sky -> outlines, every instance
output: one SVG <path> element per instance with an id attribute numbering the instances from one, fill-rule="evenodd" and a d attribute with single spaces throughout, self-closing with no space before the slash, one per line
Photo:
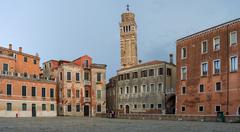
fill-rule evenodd
<path id="1" fill-rule="evenodd" d="M 131 12 L 135 13 L 138 30 L 137 42 L 138 48 L 138 58 L 145 62 L 153 60 L 160 60 L 169 61 L 169 54 L 172 53 L 176 56 L 176 40 L 183 37 L 205 29 L 240 17 L 240 0 L 0 0 L 0 46 L 7 47 L 9 43 L 13 43 L 13 49 L 18 50 L 18 47 L 23 47 L 23 52 L 32 54 L 39 53 L 42 62 L 52 59 L 60 59 L 73 60 L 86 54 L 93 58 L 94 63 L 107 64 L 107 78 L 114 76 L 120 67 L 120 42 L 119 23 L 121 18 L 121 14 L 126 11 L 126 5 L 129 4 Z"/>

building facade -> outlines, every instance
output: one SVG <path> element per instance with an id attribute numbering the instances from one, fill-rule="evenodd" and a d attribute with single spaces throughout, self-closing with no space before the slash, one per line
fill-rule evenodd
<path id="1" fill-rule="evenodd" d="M 111 78 L 110 77 L 109 82 L 106 86 L 106 95 L 107 101 L 106 99 L 107 107 L 107 113 L 111 112 L 112 111 L 116 112 L 117 111 L 117 107 L 116 102 L 117 96 L 116 92 L 118 91 L 116 91 L 117 83 L 118 79 L 117 76 L 115 76 Z"/>
<path id="2" fill-rule="evenodd" d="M 120 69 L 118 72 L 117 93 L 117 104 L 118 112 L 126 114 L 133 113 L 157 114 L 171 114 L 175 113 L 175 97 L 176 67 L 174 64 L 160 61 L 149 61 L 151 62 L 144 63 L 131 67 L 132 68 Z"/>
<path id="3" fill-rule="evenodd" d="M 239 78 L 240 74 L 239 69 L 240 43 L 240 18 L 232 21 L 221 24 L 188 36 L 177 40 L 177 88 L 176 92 L 177 96 L 177 114 L 184 115 L 215 115 L 219 112 L 223 112 L 227 115 L 240 115 L 240 87 Z"/>
<path id="4" fill-rule="evenodd" d="M 86 55 L 72 61 L 59 60 L 61 61 L 52 60 L 44 63 L 44 68 L 43 73 L 48 73 L 44 78 L 51 78 L 57 81 L 58 95 L 58 115 L 67 116 L 96 116 L 97 114 L 101 114 L 106 113 L 106 84 L 105 80 L 106 72 L 106 65 L 100 64 L 92 64 L 92 58 Z"/>
<path id="5" fill-rule="evenodd" d="M 47 80 L 40 77 L 41 72 L 39 65 L 40 59 L 38 55 L 33 55 L 27 54 L 22 52 L 22 47 L 20 47 L 18 51 L 12 49 L 12 44 L 9 44 L 9 48 L 0 47 L 0 117 L 33 117 L 37 116 L 41 117 L 48 116 L 56 116 L 56 83 L 53 81 Z"/>

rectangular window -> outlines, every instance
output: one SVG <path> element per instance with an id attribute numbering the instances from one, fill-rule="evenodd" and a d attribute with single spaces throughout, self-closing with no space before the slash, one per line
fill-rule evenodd
<path id="1" fill-rule="evenodd" d="M 145 93 L 146 91 L 146 85 L 142 85 L 142 92 Z"/>
<path id="2" fill-rule="evenodd" d="M 186 110 L 186 106 L 182 106 L 181 108 L 181 112 L 185 112 Z"/>
<path id="3" fill-rule="evenodd" d="M 221 82 L 217 82 L 215 85 L 215 91 L 221 91 Z"/>
<path id="4" fill-rule="evenodd" d="M 125 80 L 129 80 L 130 79 L 130 75 L 131 74 L 127 73 L 125 75 L 124 73 Z"/>
<path id="5" fill-rule="evenodd" d="M 101 112 L 101 104 L 98 104 L 97 107 L 97 112 Z"/>
<path id="6" fill-rule="evenodd" d="M 230 45 L 234 45 L 237 44 L 237 31 L 233 31 L 235 32 L 231 32 L 230 35 Z"/>
<path id="7" fill-rule="evenodd" d="M 146 107 L 146 105 L 144 104 L 142 104 L 142 108 L 145 109 Z"/>
<path id="8" fill-rule="evenodd" d="M 35 97 L 36 95 L 36 87 L 32 87 L 32 96 Z"/>
<path id="9" fill-rule="evenodd" d="M 133 72 L 133 79 L 138 78 L 138 72 Z"/>
<path id="10" fill-rule="evenodd" d="M 201 47 L 201 53 L 203 54 L 208 52 L 208 40 L 207 42 L 206 40 L 202 42 Z"/>
<path id="11" fill-rule="evenodd" d="M 208 63 L 204 62 L 203 64 L 202 62 L 201 69 L 201 75 L 203 76 L 207 76 L 208 74 Z"/>
<path id="12" fill-rule="evenodd" d="M 147 70 L 143 70 L 142 72 L 141 70 L 141 77 L 147 77 Z"/>
<path id="13" fill-rule="evenodd" d="M 54 104 L 50 104 L 50 108 L 52 112 L 53 110 L 54 112 L 55 108 Z"/>
<path id="14" fill-rule="evenodd" d="M 27 62 L 28 60 L 28 59 L 25 55 L 24 57 L 24 62 Z"/>
<path id="15" fill-rule="evenodd" d="M 236 72 L 238 69 L 238 60 L 237 56 L 234 56 L 230 58 L 230 72 Z"/>
<path id="16" fill-rule="evenodd" d="M 84 80 L 89 81 L 90 77 L 89 79 L 89 72 L 84 72 Z"/>
<path id="17" fill-rule="evenodd" d="M 97 73 L 97 82 L 101 82 L 102 80 L 101 76 L 103 75 L 101 73 Z"/>
<path id="18" fill-rule="evenodd" d="M 154 76 L 154 69 L 150 69 L 149 72 L 149 76 Z"/>
<path id="19" fill-rule="evenodd" d="M 137 109 L 137 104 L 134 104 L 134 109 Z"/>
<path id="20" fill-rule="evenodd" d="M 185 86 L 181 88 L 181 91 L 182 95 L 186 94 L 186 87 Z"/>
<path id="21" fill-rule="evenodd" d="M 101 90 L 97 90 L 97 99 L 100 100 L 101 98 Z"/>
<path id="22" fill-rule="evenodd" d="M 80 98 L 80 90 L 76 90 L 76 97 L 79 98 Z"/>
<path id="23" fill-rule="evenodd" d="M 88 60 L 84 60 L 84 68 L 88 68 L 89 66 Z"/>
<path id="24" fill-rule="evenodd" d="M 155 90 L 155 84 L 150 84 L 151 92 L 154 92 Z"/>
<path id="25" fill-rule="evenodd" d="M 71 81 L 71 72 L 67 72 L 67 81 Z"/>
<path id="26" fill-rule="evenodd" d="M 12 85 L 11 84 L 7 84 L 7 95 L 10 96 L 12 95 Z"/>
<path id="27" fill-rule="evenodd" d="M 158 75 L 163 75 L 163 68 L 159 68 L 158 71 Z"/>
<path id="28" fill-rule="evenodd" d="M 134 86 L 134 93 L 138 93 L 138 86 Z"/>
<path id="29" fill-rule="evenodd" d="M 60 74 L 60 80 L 63 80 L 63 76 L 61 71 Z"/>
<path id="30" fill-rule="evenodd" d="M 182 67 L 181 70 L 181 80 L 186 80 L 187 78 L 187 67 Z"/>
<path id="31" fill-rule="evenodd" d="M 76 107 L 76 112 L 80 112 L 80 104 L 77 104 Z"/>
<path id="32" fill-rule="evenodd" d="M 126 94 L 130 93 L 130 91 L 129 87 L 126 87 L 126 91 L 125 92 Z"/>
<path id="33" fill-rule="evenodd" d="M 158 109 L 161 109 L 162 105 L 163 104 L 158 104 Z"/>
<path id="34" fill-rule="evenodd" d="M 215 37 L 213 40 L 213 48 L 215 51 L 220 50 L 220 37 Z"/>
<path id="35" fill-rule="evenodd" d="M 200 94 L 202 92 L 204 92 L 204 88 L 205 89 L 203 84 L 200 84 L 199 89 Z"/>
<path id="36" fill-rule="evenodd" d="M 71 89 L 67 89 L 67 97 L 70 98 L 71 96 Z"/>
<path id="37" fill-rule="evenodd" d="M 215 112 L 220 112 L 221 111 L 221 107 L 222 106 L 218 105 L 216 106 L 215 107 Z"/>
<path id="38" fill-rule="evenodd" d="M 22 96 L 26 97 L 26 86 L 22 86 Z"/>
<path id="39" fill-rule="evenodd" d="M 46 96 L 46 89 L 44 88 L 42 88 L 42 97 L 45 98 Z"/>
<path id="40" fill-rule="evenodd" d="M 42 111 L 46 111 L 46 104 L 42 104 Z"/>
<path id="41" fill-rule="evenodd" d="M 167 68 L 167 75 L 170 76 L 171 76 L 171 72 L 172 73 L 170 68 Z"/>
<path id="42" fill-rule="evenodd" d="M 123 88 L 121 86 L 120 90 L 120 94 L 123 94 Z"/>
<path id="43" fill-rule="evenodd" d="M 37 64 L 37 60 L 34 59 L 33 62 L 33 64 L 37 65 L 35 64 Z"/>
<path id="44" fill-rule="evenodd" d="M 71 112 L 71 105 L 68 105 L 67 108 L 68 112 Z"/>
<path id="45" fill-rule="evenodd" d="M 160 83 L 158 85 L 158 92 L 163 92 L 163 85 L 164 84 Z"/>
<path id="46" fill-rule="evenodd" d="M 5 72 L 8 72 L 8 64 L 3 64 L 3 74 L 8 74 Z"/>
<path id="47" fill-rule="evenodd" d="M 199 112 L 204 112 L 204 106 L 199 106 L 198 109 Z"/>
<path id="48" fill-rule="evenodd" d="M 150 107 L 152 109 L 154 109 L 154 104 L 151 104 Z"/>
<path id="49" fill-rule="evenodd" d="M 80 80 L 80 73 L 76 73 L 76 81 L 79 82 Z"/>
<path id="50" fill-rule="evenodd" d="M 50 89 L 50 98 L 54 98 L 54 89 L 52 89 L 54 88 Z"/>
<path id="51" fill-rule="evenodd" d="M 24 103 L 22 105 L 22 111 L 26 111 L 27 109 L 27 105 L 28 104 Z"/>
<path id="52" fill-rule="evenodd" d="M 220 60 L 214 60 L 213 62 L 214 70 L 214 74 L 219 74 L 220 73 L 220 69 L 221 65 L 220 64 Z"/>
<path id="53" fill-rule="evenodd" d="M 7 111 L 12 111 L 12 103 L 8 103 L 6 104 L 7 106 Z"/>
<path id="54" fill-rule="evenodd" d="M 187 52 L 186 48 L 182 48 L 181 51 L 181 59 L 185 59 L 187 56 Z"/>

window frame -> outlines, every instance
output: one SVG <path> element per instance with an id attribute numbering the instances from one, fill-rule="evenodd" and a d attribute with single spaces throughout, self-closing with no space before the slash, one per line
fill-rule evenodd
<path id="1" fill-rule="evenodd" d="M 213 74 L 215 75 L 219 75 L 221 72 L 221 59 L 216 59 L 214 60 L 213 61 Z M 219 61 L 219 71 L 218 74 L 215 70 L 215 62 L 216 62 Z"/>
<path id="2" fill-rule="evenodd" d="M 237 72 L 238 70 L 238 56 L 236 55 L 232 55 L 234 56 L 230 56 L 230 62 L 229 60 L 230 64 L 230 72 Z M 233 70 L 232 67 L 232 58 L 236 58 L 236 63 L 234 67 L 237 68 Z"/>
<path id="3" fill-rule="evenodd" d="M 238 35 L 237 31 L 233 31 L 229 33 L 229 40 L 230 38 L 229 43 L 230 41 L 230 46 L 232 46 L 237 45 L 238 41 L 237 38 L 238 40 L 238 36 L 237 35 Z M 233 34 L 236 33 L 236 39 L 236 43 L 233 43 L 231 37 L 232 37 L 232 33 Z"/>
<path id="4" fill-rule="evenodd" d="M 213 51 L 219 51 L 221 48 L 221 40 L 220 36 L 215 36 L 213 39 Z M 215 45 L 216 47 L 216 39 L 219 39 L 219 49 L 216 49 Z"/>
<path id="5" fill-rule="evenodd" d="M 205 54 L 208 53 L 208 40 L 205 40 L 201 42 L 201 54 Z M 204 51 L 204 44 L 207 44 L 206 45 L 206 51 Z M 207 43 L 205 43 L 205 42 L 206 42 Z"/>
<path id="6" fill-rule="evenodd" d="M 187 48 L 186 47 L 182 47 L 181 50 L 181 58 L 182 60 L 187 58 Z M 182 50 L 186 49 L 185 50 L 185 51 Z"/>

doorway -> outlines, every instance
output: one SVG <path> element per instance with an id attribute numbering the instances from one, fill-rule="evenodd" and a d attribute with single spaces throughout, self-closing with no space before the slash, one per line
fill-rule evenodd
<path id="1" fill-rule="evenodd" d="M 126 114 L 129 114 L 129 105 L 126 105 Z"/>
<path id="2" fill-rule="evenodd" d="M 90 106 L 86 105 L 84 107 L 84 115 L 85 117 L 89 117 L 89 107 Z"/>
<path id="3" fill-rule="evenodd" d="M 32 104 L 32 117 L 36 117 L 36 104 Z"/>

